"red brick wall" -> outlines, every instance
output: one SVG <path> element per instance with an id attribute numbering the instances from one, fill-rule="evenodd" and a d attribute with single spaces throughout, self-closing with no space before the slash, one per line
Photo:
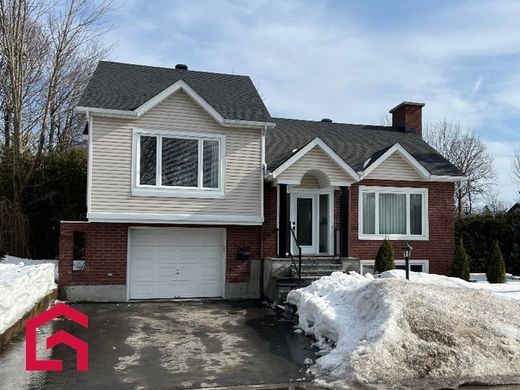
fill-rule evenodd
<path id="1" fill-rule="evenodd" d="M 429 260 L 429 273 L 451 275 L 451 263 L 453 259 L 455 243 L 454 224 L 454 203 L 453 198 L 454 184 L 443 182 L 422 182 L 400 181 L 364 180 L 351 187 L 350 210 L 350 229 L 349 252 L 350 256 L 366 260 L 373 260 L 382 241 L 358 240 L 358 213 L 359 185 L 406 187 L 428 188 L 429 220 L 429 241 L 408 241 L 413 248 L 412 259 Z M 391 241 L 397 258 L 402 258 L 401 246 L 405 243 L 401 241 Z"/>
<path id="2" fill-rule="evenodd" d="M 61 222 L 59 274 L 60 285 L 126 285 L 126 276 L 128 228 L 132 226 L 181 227 L 197 227 L 206 228 L 215 226 L 173 225 L 147 225 L 115 223 L 91 223 L 85 222 L 75 223 Z M 225 227 L 227 232 L 227 251 L 226 282 L 248 282 L 250 275 L 250 261 L 260 259 L 261 237 L 261 226 L 217 226 L 215 227 Z M 86 266 L 85 271 L 72 271 L 73 249 L 73 231 L 85 232 L 86 236 L 85 250 Z M 239 247 L 249 247 L 251 255 L 249 260 L 237 260 L 237 252 Z"/>
<path id="3" fill-rule="evenodd" d="M 126 283 L 127 237 L 128 224 L 98 223 L 85 223 L 62 223 L 60 234 L 60 248 L 59 277 L 60 285 L 102 285 L 106 284 L 121 285 Z M 86 271 L 72 271 L 73 249 L 73 231 L 85 232 L 85 249 Z"/>

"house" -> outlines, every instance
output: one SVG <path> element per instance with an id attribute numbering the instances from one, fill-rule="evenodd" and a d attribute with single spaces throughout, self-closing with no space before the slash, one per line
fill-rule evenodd
<path id="1" fill-rule="evenodd" d="M 515 203 L 514 205 L 510 207 L 507 211 L 507 213 L 514 214 L 515 214 L 520 212 L 520 203 Z"/>
<path id="2" fill-rule="evenodd" d="M 301 247 L 303 259 L 341 259 L 348 268 L 363 272 L 370 270 L 382 239 L 387 236 L 395 247 L 399 265 L 400 247 L 406 240 L 413 246 L 412 269 L 449 275 L 454 249 L 454 183 L 463 179 L 462 174 L 421 138 L 422 103 L 404 102 L 392 109 L 392 127 L 336 123 L 330 120 L 314 121 L 272 118 L 249 77 L 187 70 L 185 65 L 163 68 L 108 62 L 100 62 L 77 107 L 88 119 L 88 206 L 87 221 L 61 222 L 59 274 L 60 284 L 69 300 L 120 300 L 185 297 L 217 297 L 234 298 L 257 297 L 268 278 L 266 262 L 274 260 L 288 264 Z"/>

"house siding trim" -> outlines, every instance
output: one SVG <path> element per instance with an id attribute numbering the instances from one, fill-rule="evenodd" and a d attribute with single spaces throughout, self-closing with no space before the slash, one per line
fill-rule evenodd
<path id="1" fill-rule="evenodd" d="M 106 212 L 92 212 L 87 214 L 88 222 L 115 222 L 124 223 L 129 222 L 152 223 L 166 223 L 221 224 L 261 225 L 263 221 L 263 217 L 253 216 L 231 215 L 213 215 L 191 214 L 149 213 L 128 213 Z"/>

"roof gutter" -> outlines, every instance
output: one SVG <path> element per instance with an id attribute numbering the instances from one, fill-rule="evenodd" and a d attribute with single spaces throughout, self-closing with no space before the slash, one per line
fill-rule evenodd
<path id="1" fill-rule="evenodd" d="M 77 106 L 75 109 L 76 112 L 82 112 L 91 114 L 95 114 L 99 116 L 134 119 L 138 118 L 138 113 L 134 111 L 129 111 L 113 109 L 108 109 L 92 107 Z"/>

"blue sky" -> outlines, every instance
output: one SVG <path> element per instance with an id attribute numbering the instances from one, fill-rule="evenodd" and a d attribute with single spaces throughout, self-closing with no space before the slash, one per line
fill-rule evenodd
<path id="1" fill-rule="evenodd" d="M 171 1 L 129 0 L 115 8 L 109 18 L 111 28 L 104 38 L 113 47 L 110 60 L 161 66 L 173 66 L 177 63 L 187 63 L 190 69 L 250 75 L 272 115 L 306 119 L 332 118 L 338 122 L 378 124 L 389 109 L 404 100 L 425 102 L 423 121 L 454 120 L 480 134 L 495 159 L 495 168 L 498 174 L 497 189 L 501 199 L 509 203 L 519 198 L 511 179 L 510 162 L 515 147 L 520 147 L 520 1 L 395 1 L 279 1 L 267 0 L 227 1 L 210 0 Z"/>

